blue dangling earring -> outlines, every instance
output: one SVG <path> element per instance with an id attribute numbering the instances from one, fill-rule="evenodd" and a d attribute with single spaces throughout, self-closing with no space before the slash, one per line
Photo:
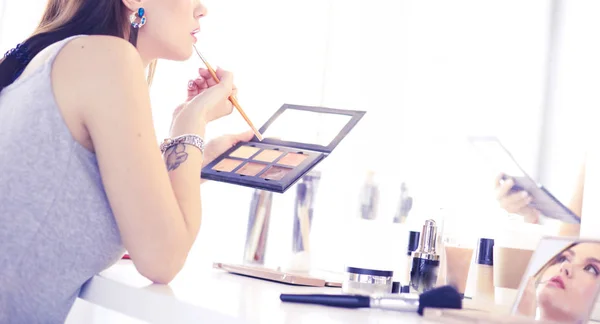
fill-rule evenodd
<path id="1" fill-rule="evenodd" d="M 142 27 L 146 24 L 147 19 L 145 16 L 145 12 L 144 8 L 139 8 L 137 11 L 131 14 L 130 19 L 131 24 L 132 28 L 137 29 L 141 28 Z"/>
<path id="2" fill-rule="evenodd" d="M 130 21 L 131 25 L 129 35 L 129 41 L 133 46 L 137 46 L 138 30 L 146 24 L 147 19 L 145 15 L 145 11 L 144 8 L 139 8 L 139 9 L 130 15 Z"/>

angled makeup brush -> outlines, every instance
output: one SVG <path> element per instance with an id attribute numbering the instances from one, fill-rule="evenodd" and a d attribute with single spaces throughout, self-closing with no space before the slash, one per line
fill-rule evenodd
<path id="1" fill-rule="evenodd" d="M 289 302 L 311 304 L 347 308 L 375 308 L 387 310 L 410 312 L 416 312 L 422 316 L 424 308 L 437 308 L 462 309 L 462 298 L 459 292 L 453 286 L 444 286 L 427 291 L 421 295 L 411 294 L 389 294 L 368 296 L 356 295 L 313 294 L 312 295 L 292 294 L 281 294 L 280 299 L 284 302 Z"/>
<path id="2" fill-rule="evenodd" d="M 253 124 L 249 118 L 243 110 L 239 104 L 236 98 L 232 95 L 229 99 L 233 105 L 239 112 L 255 134 L 259 141 L 263 141 L 263 136 L 259 131 Z M 194 45 L 194 48 L 196 52 L 199 57 L 203 62 L 209 71 L 211 75 L 215 82 L 220 82 L 220 81 L 215 71 L 207 61 L 200 53 Z"/>

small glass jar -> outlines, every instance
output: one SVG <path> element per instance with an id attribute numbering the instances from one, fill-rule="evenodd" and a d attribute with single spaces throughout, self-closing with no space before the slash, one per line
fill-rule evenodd
<path id="1" fill-rule="evenodd" d="M 393 284 L 393 271 L 367 269 L 351 267 L 347 267 L 345 278 L 342 284 L 342 291 L 346 294 L 351 294 L 366 295 L 391 293 Z"/>

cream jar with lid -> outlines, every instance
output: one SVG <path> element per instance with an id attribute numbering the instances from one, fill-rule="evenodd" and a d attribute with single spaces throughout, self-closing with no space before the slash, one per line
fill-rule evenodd
<path id="1" fill-rule="evenodd" d="M 375 294 L 386 294 L 392 292 L 393 278 L 393 271 L 387 270 L 380 270 L 351 267 L 347 267 L 345 277 L 342 286 L 343 293 L 350 294 L 368 295 Z"/>

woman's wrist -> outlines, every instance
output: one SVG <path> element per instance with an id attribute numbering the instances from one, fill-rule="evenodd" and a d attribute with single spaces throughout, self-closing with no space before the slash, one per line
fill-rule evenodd
<path id="1" fill-rule="evenodd" d="M 170 134 L 171 138 L 186 134 L 194 134 L 204 138 L 205 134 L 206 125 L 208 124 L 207 120 L 206 113 L 203 109 L 194 110 L 191 114 L 185 111 L 183 111 L 175 117 L 175 120 L 171 129 Z"/>
<path id="2" fill-rule="evenodd" d="M 205 143 L 203 138 L 197 135 L 193 134 L 186 134 L 166 139 L 161 143 L 160 148 L 162 154 L 165 154 L 167 150 L 173 147 L 180 145 L 191 145 L 197 148 L 204 154 Z"/>

